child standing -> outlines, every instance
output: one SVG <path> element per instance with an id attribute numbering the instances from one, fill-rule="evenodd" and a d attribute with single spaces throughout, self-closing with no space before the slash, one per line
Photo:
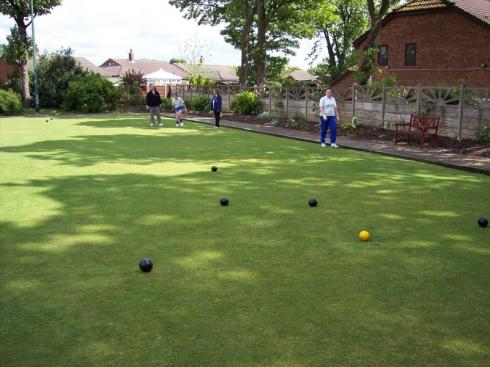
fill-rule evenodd
<path id="1" fill-rule="evenodd" d="M 172 105 L 175 111 L 176 119 L 176 127 L 182 127 L 183 125 L 182 116 L 186 109 L 184 100 L 176 93 L 172 99 Z"/>

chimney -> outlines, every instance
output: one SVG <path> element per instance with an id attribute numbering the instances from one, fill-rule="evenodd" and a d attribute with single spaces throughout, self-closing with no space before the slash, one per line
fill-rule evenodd
<path id="1" fill-rule="evenodd" d="M 129 61 L 132 62 L 134 61 L 134 53 L 132 49 L 130 49 L 129 56 Z"/>
<path id="2" fill-rule="evenodd" d="M 204 58 L 201 54 L 199 61 L 200 64 L 204 64 Z"/>

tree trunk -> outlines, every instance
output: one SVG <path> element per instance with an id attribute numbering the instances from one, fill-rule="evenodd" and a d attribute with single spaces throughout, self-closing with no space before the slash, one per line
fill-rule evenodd
<path id="1" fill-rule="evenodd" d="M 20 65 L 21 73 L 20 71 L 21 76 L 22 86 L 22 94 L 24 107 L 30 108 L 32 104 L 32 101 L 30 93 L 29 82 L 29 78 L 28 69 L 26 64 L 22 64 Z"/>
<path id="2" fill-rule="evenodd" d="M 370 21 L 370 29 L 368 37 L 363 46 L 363 52 L 359 68 L 361 79 L 360 77 L 359 83 L 363 85 L 367 84 L 371 77 L 373 72 L 374 58 L 374 54 L 370 53 L 369 50 L 374 47 L 380 32 L 382 23 L 382 20 L 389 10 L 390 0 L 381 0 L 378 13 L 376 9 L 374 0 L 367 0 L 367 4 Z"/>
<path id="3" fill-rule="evenodd" d="M 241 64 L 239 76 L 239 83 L 241 88 L 245 88 L 247 83 L 248 73 L 249 51 L 249 45 L 250 33 L 252 26 L 254 17 L 256 10 L 256 6 L 251 6 L 247 4 L 246 6 L 247 10 L 247 14 L 245 20 L 245 22 L 242 33 L 240 37 L 241 45 Z"/>
<path id="4" fill-rule="evenodd" d="M 259 89 L 263 88 L 265 84 L 266 72 L 266 36 L 267 26 L 265 6 L 265 0 L 257 0 L 257 17 L 258 15 L 257 24 L 257 48 L 256 69 L 257 85 Z"/>
<path id="5" fill-rule="evenodd" d="M 380 21 L 376 21 L 372 26 L 369 33 L 368 37 L 365 42 L 362 49 L 363 51 L 360 66 L 361 79 L 358 81 L 362 85 L 366 85 L 372 76 L 373 70 L 372 66 L 375 62 L 373 55 L 368 51 L 374 47 L 380 32 Z"/>
<path id="6" fill-rule="evenodd" d="M 330 35 L 327 28 L 323 28 L 322 30 L 324 34 L 324 36 L 326 40 L 328 53 L 329 57 L 328 61 L 330 76 L 333 80 L 336 76 L 337 72 L 337 64 L 335 54 L 332 43 L 330 39 Z"/>

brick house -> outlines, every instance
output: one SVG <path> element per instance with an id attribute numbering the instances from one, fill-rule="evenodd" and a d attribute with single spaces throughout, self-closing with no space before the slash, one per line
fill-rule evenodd
<path id="1" fill-rule="evenodd" d="M 413 86 L 420 84 L 427 86 L 464 84 L 470 86 L 490 86 L 490 0 L 411 0 L 396 8 L 384 18 L 378 41 L 378 53 L 377 62 L 382 72 L 372 78 L 375 82 L 387 76 L 394 76 L 398 85 Z M 340 87 L 351 86 L 355 81 L 353 74 L 348 71 L 332 82 L 333 86 Z M 367 32 L 354 41 L 354 47 L 361 51 L 368 35 Z"/>
<path id="2" fill-rule="evenodd" d="M 0 57 L 0 84 L 2 84 L 9 81 L 9 77 L 17 70 L 17 67 L 12 65 L 8 64 L 4 58 Z"/>

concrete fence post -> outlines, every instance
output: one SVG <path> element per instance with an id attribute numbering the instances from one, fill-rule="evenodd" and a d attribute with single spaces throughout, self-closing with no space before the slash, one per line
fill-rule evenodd
<path id="1" fill-rule="evenodd" d="M 228 111 L 227 111 L 228 113 L 231 109 L 230 108 L 231 103 L 230 96 L 231 92 L 230 94 L 230 87 L 231 86 L 227 85 L 227 94 L 228 108 L 227 106 Z"/>
<path id="2" fill-rule="evenodd" d="M 459 106 L 458 121 L 459 122 L 457 140 L 461 140 L 462 138 L 462 127 L 463 123 L 464 111 L 465 97 L 464 99 L 465 92 L 465 88 L 464 84 L 460 84 L 459 97 L 459 103 L 458 108 Z"/>
<path id="3" fill-rule="evenodd" d="M 421 101 L 422 97 L 421 96 L 422 88 L 420 84 L 418 84 L 417 89 L 417 114 L 420 114 L 421 112 Z"/>
<path id="4" fill-rule="evenodd" d="M 356 115 L 355 113 L 357 93 L 357 84 L 355 83 L 353 83 L 352 90 L 352 117 L 353 119 Z"/>
<path id="5" fill-rule="evenodd" d="M 289 112 L 288 114 L 289 106 L 289 89 L 287 85 L 286 86 L 286 90 L 285 88 L 286 94 L 286 119 L 290 118 L 289 117 Z"/>
<path id="6" fill-rule="evenodd" d="M 383 83 L 382 96 L 382 113 L 381 111 L 382 117 L 382 125 L 385 130 L 387 127 L 387 125 L 385 120 L 386 102 L 386 97 L 387 91 L 386 84 Z"/>
<path id="7" fill-rule="evenodd" d="M 308 121 L 308 110 L 309 92 L 308 87 L 305 83 L 304 87 L 305 89 L 305 120 Z"/>
<path id="8" fill-rule="evenodd" d="M 269 115 L 270 119 L 272 115 L 272 95 L 273 87 L 268 87 L 269 101 L 269 114 L 270 116 Z"/>

